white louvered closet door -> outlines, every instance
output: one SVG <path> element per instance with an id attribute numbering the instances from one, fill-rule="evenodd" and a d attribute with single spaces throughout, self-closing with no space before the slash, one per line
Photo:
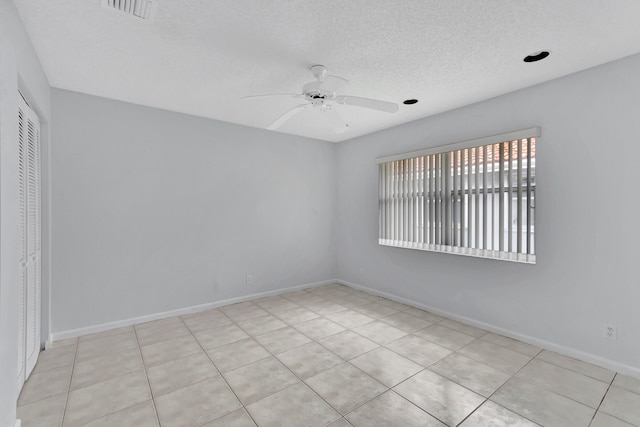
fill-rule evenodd
<path id="1" fill-rule="evenodd" d="M 18 379 L 19 384 L 28 378 L 36 363 L 40 350 L 41 294 L 41 254 L 40 161 L 40 125 L 38 117 L 18 93 L 18 114 L 19 124 L 18 128 L 19 160 L 19 202 L 21 229 L 21 294 L 22 298 L 21 311 L 23 321 L 19 333 L 18 354 L 19 358 Z"/>
<path id="2" fill-rule="evenodd" d="M 18 333 L 18 364 L 17 381 L 20 390 L 26 378 L 26 332 L 25 328 L 26 324 L 27 286 L 27 275 L 26 270 L 27 266 L 26 231 L 26 154 L 27 147 L 26 138 L 26 115 L 25 104 L 20 95 L 18 95 L 18 156 L 19 190 L 20 230 L 20 282 L 19 286 L 20 294 L 20 300 L 19 315 L 20 323 Z"/>

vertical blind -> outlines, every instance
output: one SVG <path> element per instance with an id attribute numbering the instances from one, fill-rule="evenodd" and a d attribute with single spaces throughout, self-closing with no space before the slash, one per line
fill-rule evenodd
<path id="1" fill-rule="evenodd" d="M 408 153 L 385 157 L 377 159 L 379 170 L 379 244 L 383 245 L 531 263 L 535 263 L 535 167 L 536 139 L 540 134 L 540 128 L 534 128 Z"/>

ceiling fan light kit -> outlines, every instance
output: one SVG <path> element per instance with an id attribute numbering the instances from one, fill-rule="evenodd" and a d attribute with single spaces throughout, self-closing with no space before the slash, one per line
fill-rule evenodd
<path id="1" fill-rule="evenodd" d="M 347 80 L 339 76 L 328 75 L 326 67 L 322 65 L 313 65 L 309 70 L 316 80 L 305 84 L 300 94 L 272 94 L 248 96 L 242 99 L 250 99 L 266 97 L 287 97 L 304 99 L 306 102 L 298 105 L 288 110 L 268 126 L 268 130 L 276 130 L 304 109 L 311 107 L 321 112 L 328 126 L 336 133 L 344 133 L 349 126 L 335 109 L 335 105 L 347 105 L 375 110 L 390 113 L 398 112 L 398 105 L 392 102 L 360 97 L 341 95 L 337 95 L 337 91 L 349 82 Z"/>

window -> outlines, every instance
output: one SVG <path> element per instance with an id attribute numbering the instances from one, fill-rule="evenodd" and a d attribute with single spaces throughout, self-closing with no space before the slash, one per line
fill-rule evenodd
<path id="1" fill-rule="evenodd" d="M 535 171 L 536 139 L 540 134 L 540 128 L 535 128 L 463 142 L 421 151 L 379 158 L 379 244 L 383 245 L 531 263 L 535 263 L 535 214 L 536 176 Z"/>

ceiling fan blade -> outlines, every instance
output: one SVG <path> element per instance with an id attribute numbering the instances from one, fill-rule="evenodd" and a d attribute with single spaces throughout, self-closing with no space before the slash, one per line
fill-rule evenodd
<path id="1" fill-rule="evenodd" d="M 399 107 L 396 103 L 366 98 L 351 96 L 338 96 L 335 101 L 340 104 L 349 105 L 372 109 L 385 112 L 392 113 L 397 112 Z"/>
<path id="2" fill-rule="evenodd" d="M 348 83 L 348 80 L 336 76 L 330 75 L 320 82 L 318 89 L 329 92 L 335 92 L 344 85 Z"/>
<path id="3" fill-rule="evenodd" d="M 286 112 L 267 127 L 268 130 L 276 130 L 296 114 L 307 107 L 311 104 L 301 104 L 292 108 Z"/>
<path id="4" fill-rule="evenodd" d="M 333 109 L 328 109 L 322 113 L 324 118 L 330 128 L 335 132 L 339 134 L 343 133 L 348 130 L 348 124 L 344 122 L 344 121 L 337 111 Z"/>
<path id="5" fill-rule="evenodd" d="M 264 94 L 260 95 L 246 96 L 241 98 L 242 100 L 259 98 L 270 97 L 277 97 L 284 96 L 298 98 L 303 97 L 303 96 L 299 94 L 281 93 L 276 93 L 274 94 Z"/>

